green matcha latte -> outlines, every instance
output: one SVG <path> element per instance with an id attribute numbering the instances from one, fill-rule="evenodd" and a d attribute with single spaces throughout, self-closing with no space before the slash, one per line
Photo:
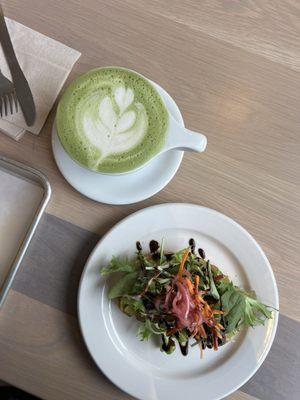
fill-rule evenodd
<path id="1" fill-rule="evenodd" d="M 168 123 L 168 112 L 160 96 L 156 90 L 145 78 L 134 72 L 122 68 L 108 67 L 95 69 L 81 76 L 70 84 L 59 102 L 56 119 L 57 132 L 63 146 L 72 158 L 84 166 L 97 172 L 112 173 L 126 172 L 135 169 L 143 164 L 160 151 L 165 142 Z"/>

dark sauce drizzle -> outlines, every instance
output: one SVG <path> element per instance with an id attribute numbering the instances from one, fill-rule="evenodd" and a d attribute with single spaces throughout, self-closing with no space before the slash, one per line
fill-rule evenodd
<path id="1" fill-rule="evenodd" d="M 187 341 L 184 345 L 179 343 L 180 349 L 183 356 L 185 356 L 189 353 L 188 352 L 189 347 L 188 349 L 189 342 Z"/>
<path id="2" fill-rule="evenodd" d="M 189 245 L 191 249 L 191 251 L 194 255 L 195 249 L 195 241 L 192 237 L 189 241 Z"/>
<path id="3" fill-rule="evenodd" d="M 159 248 L 159 243 L 155 240 L 151 240 L 149 244 L 150 251 L 152 254 L 157 252 Z"/>
<path id="4" fill-rule="evenodd" d="M 174 340 L 171 338 L 169 338 L 168 343 L 166 341 L 164 335 L 162 335 L 162 342 L 163 342 L 162 346 L 162 350 L 168 353 L 173 345 L 174 345 Z"/>
<path id="5" fill-rule="evenodd" d="M 166 253 L 165 256 L 167 261 L 170 261 L 172 258 L 174 254 L 172 253 Z"/>
<path id="6" fill-rule="evenodd" d="M 204 250 L 201 248 L 199 248 L 198 251 L 199 254 L 202 259 L 205 259 L 206 257 Z"/>

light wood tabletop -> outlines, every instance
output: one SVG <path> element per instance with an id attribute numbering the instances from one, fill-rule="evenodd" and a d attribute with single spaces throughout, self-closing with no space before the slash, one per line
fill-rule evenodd
<path id="1" fill-rule="evenodd" d="M 89 253 L 102 235 L 118 221 L 132 212 L 150 205 L 167 202 L 189 202 L 213 208 L 233 218 L 250 232 L 263 248 L 273 267 L 280 293 L 280 322 L 274 344 L 264 364 L 250 381 L 229 398 L 233 400 L 297 400 L 300 396 L 300 352 L 298 343 L 300 330 L 299 290 L 300 266 L 299 250 L 300 232 L 300 6 L 299 0 L 242 0 L 238 1 L 222 0 L 84 0 L 8 0 L 2 2 L 5 15 L 80 51 L 82 55 L 69 76 L 68 82 L 80 74 L 96 66 L 117 65 L 136 70 L 160 84 L 174 97 L 182 112 L 186 125 L 191 129 L 204 132 L 208 138 L 208 148 L 204 154 L 185 154 L 180 170 L 166 188 L 148 200 L 128 206 L 113 206 L 97 203 L 82 196 L 68 185 L 56 167 L 51 150 L 51 128 L 55 113 L 54 107 L 39 137 L 27 133 L 18 143 L 0 134 L 0 153 L 37 168 L 48 176 L 53 190 L 52 198 L 0 314 L 0 379 L 45 399 L 61 400 L 76 399 L 123 399 L 130 398 L 106 379 L 93 363 L 82 341 L 76 315 L 76 300 L 79 277 Z"/>

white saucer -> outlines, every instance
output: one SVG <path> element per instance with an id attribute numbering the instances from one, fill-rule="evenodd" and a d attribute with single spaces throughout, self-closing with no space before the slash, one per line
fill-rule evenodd
<path id="1" fill-rule="evenodd" d="M 54 157 L 58 167 L 65 179 L 78 191 L 84 195 L 96 201 L 104 203 L 118 205 L 135 203 L 146 199 L 157 193 L 165 187 L 175 175 L 181 163 L 184 152 L 176 150 L 169 151 L 157 157 L 140 169 L 135 172 L 123 175 L 106 175 L 91 171 L 82 167 L 73 160 L 66 152 L 60 142 L 54 124 L 52 132 L 52 145 Z M 177 105 L 170 95 L 162 88 L 153 82 L 164 101 L 168 109 L 175 119 L 184 127 L 184 122 L 180 111 Z"/>

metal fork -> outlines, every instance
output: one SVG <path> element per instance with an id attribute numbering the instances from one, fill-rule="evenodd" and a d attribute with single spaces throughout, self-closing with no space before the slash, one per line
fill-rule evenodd
<path id="1" fill-rule="evenodd" d="M 2 118 L 3 114 L 3 112 L 6 117 L 10 111 L 12 115 L 14 111 L 14 105 L 16 113 L 18 110 L 18 103 L 16 94 L 15 89 L 13 83 L 2 74 L 1 69 L 0 72 L 0 115 Z"/>

